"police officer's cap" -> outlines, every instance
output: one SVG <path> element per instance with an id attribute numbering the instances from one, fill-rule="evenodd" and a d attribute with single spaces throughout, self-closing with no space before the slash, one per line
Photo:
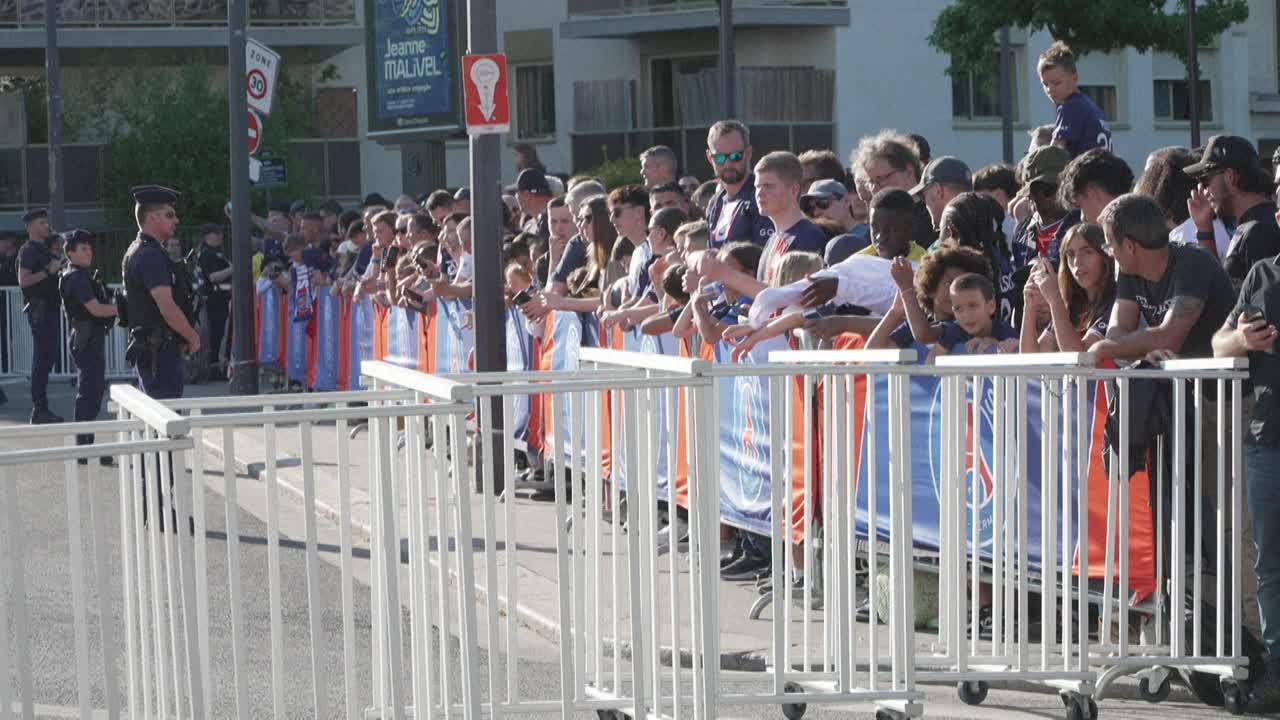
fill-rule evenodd
<path id="1" fill-rule="evenodd" d="M 48 217 L 47 209 L 43 208 L 34 208 L 23 214 L 21 218 L 23 224 L 28 224 L 38 219 Z"/>
<path id="2" fill-rule="evenodd" d="M 94 237 L 92 233 L 83 229 L 72 229 L 59 234 L 68 252 L 83 244 L 88 244 L 92 245 L 94 241 Z"/>
<path id="3" fill-rule="evenodd" d="M 175 205 L 179 197 L 179 193 L 172 189 L 158 185 L 141 185 L 131 189 L 132 196 L 137 203 L 144 204 Z"/>
<path id="4" fill-rule="evenodd" d="M 212 223 L 205 223 L 200 226 L 198 230 L 200 237 L 215 233 L 222 234 L 222 226 Z"/>
<path id="5" fill-rule="evenodd" d="M 271 212 L 277 212 L 285 214 L 289 214 L 291 211 L 291 203 L 286 200 L 272 202 L 269 208 Z"/>

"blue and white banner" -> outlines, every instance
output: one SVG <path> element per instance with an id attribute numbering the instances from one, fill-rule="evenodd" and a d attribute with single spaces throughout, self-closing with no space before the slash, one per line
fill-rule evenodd
<path id="1" fill-rule="evenodd" d="M 418 343 L 417 338 L 417 324 L 420 320 L 419 311 L 398 307 L 389 308 L 387 324 L 388 354 L 385 361 L 411 369 L 417 370 Z"/>
<path id="2" fill-rule="evenodd" d="M 367 40 L 370 95 L 370 134 L 457 125 L 457 49 L 452 46 L 455 24 L 452 14 L 453 0 L 370 0 L 366 22 L 369 32 Z"/>
<path id="3" fill-rule="evenodd" d="M 328 291 L 320 292 L 317 305 L 317 344 L 316 371 L 313 388 L 318 392 L 332 391 L 337 390 L 339 366 L 337 354 L 330 350 L 340 348 L 341 300 Z"/>

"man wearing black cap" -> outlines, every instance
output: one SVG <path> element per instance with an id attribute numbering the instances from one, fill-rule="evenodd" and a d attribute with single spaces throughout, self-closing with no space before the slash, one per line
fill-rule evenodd
<path id="1" fill-rule="evenodd" d="M 1187 166 L 1183 171 L 1197 180 L 1208 195 L 1211 207 L 1219 216 L 1236 218 L 1237 226 L 1222 264 L 1237 291 L 1255 262 L 1280 254 L 1280 229 L 1275 218 L 1277 207 L 1268 196 L 1272 189 L 1270 181 L 1252 144 L 1242 137 L 1219 135 L 1210 138 L 1200 162 Z M 1197 241 L 1206 238 L 1209 245 L 1213 243 L 1212 214 L 1200 211 L 1194 219 L 1197 229 Z"/>
<path id="2" fill-rule="evenodd" d="M 93 236 L 88 231 L 77 229 L 62 233 L 70 265 L 62 273 L 58 284 L 69 329 L 69 347 L 78 371 L 74 418 L 78 422 L 94 420 L 98 417 L 105 388 L 105 339 L 118 313 L 105 286 L 92 270 L 93 256 Z M 76 445 L 93 444 L 93 434 L 77 434 Z M 99 462 L 106 467 L 114 464 L 112 456 L 102 456 Z M 87 459 L 80 459 L 80 464 L 87 464 Z"/>
<path id="3" fill-rule="evenodd" d="M 162 246 L 173 236 L 179 221 L 174 208 L 179 193 L 165 187 L 149 185 L 134 188 L 135 215 L 140 232 L 123 257 L 123 275 L 127 298 L 130 339 L 126 359 L 136 368 L 141 389 L 152 398 L 168 399 L 181 397 L 183 390 L 183 352 L 196 353 L 200 348 L 200 338 L 192 325 L 190 288 L 185 287 Z"/>
<path id="4" fill-rule="evenodd" d="M 29 239 L 20 250 L 19 258 L 18 283 L 22 290 L 26 304 L 25 310 L 32 334 L 34 351 L 32 360 L 31 393 L 33 406 L 31 424 L 60 423 L 64 419 L 49 410 L 47 395 L 48 377 L 58 354 L 57 348 L 59 329 L 58 313 L 60 302 L 58 290 L 57 274 L 63 267 L 61 259 L 54 257 L 49 248 L 49 227 L 47 211 L 43 208 L 30 210 L 22 217 Z"/>
<path id="5" fill-rule="evenodd" d="M 546 208 L 552 196 L 551 190 L 544 172 L 535 168 L 528 168 L 520 172 L 514 189 L 517 202 L 521 211 L 526 218 L 522 224 L 523 231 L 535 234 L 544 239 L 549 239 L 550 231 L 547 223 Z"/>
<path id="6" fill-rule="evenodd" d="M 208 354 L 210 371 L 225 378 L 225 371 L 221 367 L 220 359 L 221 343 L 225 336 L 230 302 L 230 285 L 232 267 L 223 250 L 224 237 L 221 226 L 206 223 L 200 229 L 201 245 L 197 261 L 197 266 L 202 279 L 200 286 L 205 296 L 209 348 Z"/>

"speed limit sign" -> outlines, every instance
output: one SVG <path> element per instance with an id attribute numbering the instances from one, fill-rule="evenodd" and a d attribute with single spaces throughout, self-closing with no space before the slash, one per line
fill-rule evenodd
<path id="1" fill-rule="evenodd" d="M 249 37 L 246 48 L 246 92 L 249 107 L 265 115 L 270 113 L 277 71 L 280 63 L 280 56 L 269 48 L 257 41 Z"/>

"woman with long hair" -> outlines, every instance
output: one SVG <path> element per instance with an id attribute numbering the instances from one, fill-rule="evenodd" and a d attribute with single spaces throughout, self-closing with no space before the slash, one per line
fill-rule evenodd
<path id="1" fill-rule="evenodd" d="M 972 192 L 964 192 L 952 199 L 944 209 L 939 222 L 940 238 L 942 242 L 950 241 L 961 247 L 968 247 L 979 251 L 986 257 L 993 271 L 992 278 L 996 294 L 998 317 L 1007 324 L 1016 326 L 1015 320 L 1029 314 L 1024 313 L 1016 275 L 1030 260 L 1034 248 L 1011 247 L 1003 231 L 1004 211 L 998 202 L 989 196 Z"/>
<path id="2" fill-rule="evenodd" d="M 1037 261 L 1024 290 L 1024 300 L 1028 318 L 1041 305 L 1047 305 L 1052 318 L 1049 326 L 1037 337 L 1034 323 L 1024 321 L 1020 336 L 1021 352 L 1084 352 L 1094 343 L 1104 338 L 1115 297 L 1115 262 L 1104 250 L 1105 237 L 1101 227 L 1094 224 L 1080 224 L 1069 229 L 1063 240 L 1060 251 L 1061 262 L 1055 279 L 1049 265 L 1043 260 Z"/>
<path id="3" fill-rule="evenodd" d="M 585 265 L 571 273 L 567 282 L 569 293 L 568 298 L 548 293 L 543 296 L 546 307 L 551 310 L 579 312 L 594 312 L 600 307 L 602 292 L 606 289 L 600 285 L 618 235 L 609 218 L 607 200 L 602 194 L 583 201 L 576 219 L 578 230 L 587 244 L 587 260 Z"/>

